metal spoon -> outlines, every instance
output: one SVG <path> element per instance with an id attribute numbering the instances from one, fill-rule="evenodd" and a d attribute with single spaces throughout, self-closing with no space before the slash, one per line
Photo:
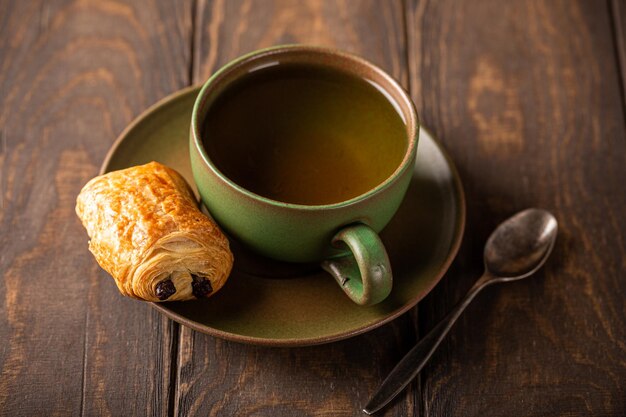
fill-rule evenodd
<path id="1" fill-rule="evenodd" d="M 467 294 L 448 315 L 409 351 L 391 372 L 363 410 L 367 414 L 373 414 L 385 406 L 413 380 L 428 361 L 448 332 L 464 310 L 481 290 L 494 283 L 512 281 L 528 277 L 534 273 L 543 265 L 553 249 L 556 238 L 558 226 L 555 217 L 548 211 L 532 208 L 518 213 L 498 226 L 488 239 L 484 252 L 485 273 L 473 286 Z"/>

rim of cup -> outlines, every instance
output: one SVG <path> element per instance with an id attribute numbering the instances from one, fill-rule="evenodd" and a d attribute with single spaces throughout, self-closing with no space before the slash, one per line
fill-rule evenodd
<path id="1" fill-rule="evenodd" d="M 354 54 L 332 48 L 294 44 L 269 47 L 245 54 L 231 61 L 213 74 L 203 85 L 194 104 L 192 114 L 191 131 L 193 140 L 192 145 L 196 147 L 204 163 L 214 174 L 231 187 L 250 198 L 263 202 L 272 206 L 305 210 L 321 210 L 343 208 L 367 199 L 383 191 L 400 179 L 406 170 L 412 169 L 417 146 L 419 131 L 419 119 L 414 105 L 409 95 L 397 81 L 378 66 Z M 402 160 L 391 175 L 382 182 L 364 193 L 350 199 L 328 204 L 310 205 L 283 202 L 259 195 L 241 186 L 222 173 L 212 161 L 204 147 L 201 134 L 202 124 L 200 117 L 206 110 L 210 98 L 216 98 L 221 93 L 215 87 L 230 76 L 239 78 L 238 70 L 248 72 L 269 66 L 267 60 L 273 57 L 287 56 L 301 54 L 304 58 L 308 54 L 317 54 L 321 58 L 327 58 L 322 62 L 316 62 L 315 65 L 320 65 L 346 72 L 368 81 L 383 94 L 405 122 L 407 139 L 407 146 Z M 339 65 L 335 59 L 339 59 L 343 65 Z M 365 74 L 375 75 L 367 78 Z M 391 94 L 390 89 L 395 90 Z"/>

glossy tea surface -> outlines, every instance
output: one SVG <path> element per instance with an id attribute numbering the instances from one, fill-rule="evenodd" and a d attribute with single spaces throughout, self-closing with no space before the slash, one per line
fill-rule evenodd
<path id="1" fill-rule="evenodd" d="M 372 82 L 331 68 L 290 63 L 261 68 L 248 74 L 225 89 L 210 105 L 202 133 L 204 147 L 218 170 L 237 184 L 261 196 L 286 203 L 321 205 L 342 202 L 363 194 L 385 181 L 400 165 L 406 151 L 407 139 L 406 126 L 393 104 Z"/>

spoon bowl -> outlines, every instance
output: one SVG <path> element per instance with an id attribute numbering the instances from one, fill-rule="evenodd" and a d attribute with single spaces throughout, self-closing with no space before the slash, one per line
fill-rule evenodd
<path id="1" fill-rule="evenodd" d="M 545 262 L 551 252 L 556 240 L 558 226 L 555 218 L 550 212 L 540 209 L 532 208 L 523 211 L 511 217 L 498 226 L 488 239 L 484 252 L 485 269 L 500 281 L 508 281 L 528 277 L 538 270 Z"/>

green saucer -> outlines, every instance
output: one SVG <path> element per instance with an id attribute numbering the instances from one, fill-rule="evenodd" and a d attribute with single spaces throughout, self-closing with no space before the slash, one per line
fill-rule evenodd
<path id="1" fill-rule="evenodd" d="M 302 346 L 332 342 L 363 333 L 391 321 L 414 306 L 436 285 L 448 268 L 459 248 L 465 225 L 465 202 L 460 179 L 449 157 L 430 133 L 422 128 L 412 182 L 400 209 L 381 235 L 389 256 L 393 271 L 393 290 L 386 300 L 374 306 L 364 307 L 354 304 L 337 286 L 333 278 L 316 266 L 279 263 L 257 256 L 233 243 L 235 262 L 230 278 L 220 292 L 206 300 L 151 304 L 157 309 L 172 319 L 195 330 L 215 336 L 244 343 L 279 346 Z M 188 153 L 188 138 L 192 107 L 200 87 L 190 87 L 168 96 L 147 110 L 125 129 L 110 150 L 101 168 L 102 173 L 146 163 L 155 160 L 176 169 L 193 185 Z"/>

